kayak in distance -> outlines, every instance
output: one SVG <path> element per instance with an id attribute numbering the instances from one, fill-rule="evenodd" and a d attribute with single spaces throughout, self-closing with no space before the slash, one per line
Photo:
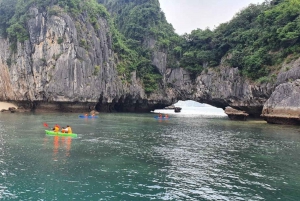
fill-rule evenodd
<path id="1" fill-rule="evenodd" d="M 89 116 L 83 115 L 79 115 L 79 118 L 98 118 L 98 116 L 88 115 Z"/>
<path id="2" fill-rule="evenodd" d="M 77 137 L 77 134 L 73 133 L 69 133 L 55 132 L 51 130 L 45 130 L 45 132 L 47 135 L 58 136 L 66 136 L 73 137 Z"/>
<path id="3" fill-rule="evenodd" d="M 160 120 L 167 120 L 171 118 L 169 117 L 162 117 L 156 116 L 153 118 Z"/>

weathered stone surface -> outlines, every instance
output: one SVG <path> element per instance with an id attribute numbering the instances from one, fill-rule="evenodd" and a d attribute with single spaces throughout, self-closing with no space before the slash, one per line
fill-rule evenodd
<path id="1" fill-rule="evenodd" d="M 8 109 L 2 109 L 1 112 L 8 112 L 13 113 L 17 112 L 17 108 L 13 107 L 9 107 Z"/>
<path id="2" fill-rule="evenodd" d="M 276 118 L 289 114 L 295 119 L 298 110 L 295 102 L 298 96 L 293 89 L 298 87 L 295 80 L 300 78 L 300 59 L 284 66 L 274 83 L 258 84 L 250 81 L 241 76 L 238 68 L 229 68 L 224 64 L 216 68 L 206 68 L 200 76 L 192 75 L 182 68 L 172 69 L 167 66 L 168 54 L 162 50 L 155 50 L 156 41 L 152 38 L 145 40 L 143 45 L 153 49 L 152 62 L 163 76 L 158 90 L 150 95 L 145 94 L 141 81 L 133 71 L 130 83 L 121 83 L 122 75 L 118 75 L 116 67 L 118 59 L 112 48 L 112 40 L 107 20 L 99 18 L 100 29 L 95 30 L 83 14 L 76 21 L 67 14 L 50 15 L 31 7 L 32 18 L 28 20 L 29 40 L 18 44 L 16 53 L 10 50 L 10 42 L 6 39 L 0 38 L 0 100 L 14 101 L 23 107 L 42 111 L 90 111 L 95 109 L 98 111 L 145 112 L 168 106 L 180 100 L 194 100 L 202 103 L 206 103 L 224 109 L 228 106 L 244 111 L 251 116 L 260 116 L 265 103 L 263 116 L 270 122 L 271 115 Z M 276 97 L 289 91 L 293 90 L 281 100 Z M 294 99 L 290 100 L 291 95 Z"/>
<path id="3" fill-rule="evenodd" d="M 292 81 L 300 78 L 300 58 L 296 60 L 289 63 L 284 63 L 277 77 L 276 86 L 280 85 L 280 84 Z"/>
<path id="4" fill-rule="evenodd" d="M 202 103 L 206 103 L 217 107 L 225 109 L 225 107 L 230 106 L 237 109 L 245 111 L 252 116 L 260 116 L 264 104 L 271 94 L 273 89 L 273 84 L 264 84 L 258 85 L 240 76 L 238 68 L 221 67 L 220 69 L 208 69 L 207 73 L 203 72 L 200 76 L 198 76 L 195 82 L 192 81 L 189 73 L 182 69 L 168 69 L 166 72 L 167 81 L 172 87 L 171 93 L 167 93 L 175 100 L 179 99 L 184 100 L 194 100 Z"/>
<path id="5" fill-rule="evenodd" d="M 270 123 L 285 124 L 300 124 L 300 101 L 299 103 L 300 97 L 300 79 L 297 79 L 297 80 L 281 84 L 280 85 L 276 87 L 275 91 L 273 92 L 271 96 L 265 104 L 262 112 L 262 116 L 266 121 Z"/>
<path id="6" fill-rule="evenodd" d="M 33 102 L 74 103 L 78 102 L 83 103 L 98 103 L 100 96 L 107 102 L 111 102 L 116 98 L 120 97 L 125 94 L 133 94 L 139 96 L 143 96 L 144 92 L 135 79 L 130 86 L 124 86 L 118 77 L 115 62 L 108 25 L 105 19 L 99 19 L 101 30 L 94 30 L 93 26 L 82 16 L 82 20 L 76 22 L 69 16 L 63 13 L 58 16 L 50 16 L 45 13 L 40 13 L 36 8 L 32 8 L 30 12 L 34 15 L 28 22 L 30 40 L 23 43 L 19 43 L 16 54 L 10 51 L 10 42 L 6 39 L 0 39 L 0 47 L 2 51 L 0 53 L 0 100 L 28 101 Z M 80 43 L 85 44 L 83 48 Z M 42 104 L 35 104 L 38 106 Z"/>
<path id="7" fill-rule="evenodd" d="M 230 107 L 226 107 L 225 110 L 225 112 L 231 120 L 239 120 L 246 121 L 248 116 L 250 115 L 248 114 L 244 111 L 237 110 Z"/>
<path id="8" fill-rule="evenodd" d="M 263 110 L 261 115 L 268 123 L 285 124 L 300 124 L 300 105 L 299 101 L 300 95 L 300 58 L 292 62 L 283 64 L 281 69 L 277 77 L 276 86 L 277 86 L 268 100 L 264 105 Z"/>

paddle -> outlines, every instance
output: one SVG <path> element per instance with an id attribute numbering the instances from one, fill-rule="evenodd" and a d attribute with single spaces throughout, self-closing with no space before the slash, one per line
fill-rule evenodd
<path id="1" fill-rule="evenodd" d="M 43 125 L 45 127 L 50 128 L 47 123 L 44 122 Z M 61 127 L 57 124 L 54 125 L 57 126 L 59 128 Z"/>
<path id="2" fill-rule="evenodd" d="M 50 128 L 47 123 L 43 123 L 43 126 L 47 128 Z"/>

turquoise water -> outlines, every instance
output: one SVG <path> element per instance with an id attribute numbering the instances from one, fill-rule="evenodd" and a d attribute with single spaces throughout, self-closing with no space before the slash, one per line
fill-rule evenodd
<path id="1" fill-rule="evenodd" d="M 193 116 L 171 116 L 170 120 L 159 121 L 154 119 L 152 114 L 100 114 L 99 119 L 81 119 L 75 114 L 0 114 L 0 200 L 7 200 L 117 200 L 258 200 L 300 200 L 300 127 L 292 126 L 269 125 L 262 121 L 232 122 L 225 117 Z M 44 121 L 51 127 L 56 123 L 63 127 L 69 123 L 79 138 L 57 137 L 44 135 Z"/>

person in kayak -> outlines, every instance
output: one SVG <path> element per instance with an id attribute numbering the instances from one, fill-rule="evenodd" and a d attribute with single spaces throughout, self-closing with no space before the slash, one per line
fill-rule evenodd
<path id="1" fill-rule="evenodd" d="M 167 118 L 165 119 L 169 118 L 168 114 L 165 114 L 164 118 Z"/>
<path id="2" fill-rule="evenodd" d="M 65 133 L 72 134 L 72 130 L 70 126 L 68 124 L 67 127 L 64 129 Z"/>
<path id="3" fill-rule="evenodd" d="M 162 118 L 163 117 L 161 113 L 159 113 L 158 116 L 160 118 Z"/>
<path id="4" fill-rule="evenodd" d="M 52 130 L 55 132 L 59 132 L 59 126 L 56 124 Z"/>
<path id="5" fill-rule="evenodd" d="M 64 127 L 62 127 L 61 133 L 65 133 L 66 131 Z"/>

